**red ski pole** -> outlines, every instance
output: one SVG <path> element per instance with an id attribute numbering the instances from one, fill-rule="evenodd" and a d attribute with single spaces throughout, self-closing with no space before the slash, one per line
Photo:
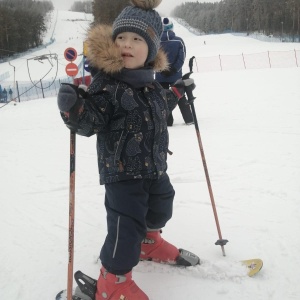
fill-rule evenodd
<path id="1" fill-rule="evenodd" d="M 73 269 L 74 247 L 74 227 L 75 205 L 75 161 L 76 139 L 76 133 L 70 130 L 70 173 L 69 196 L 69 227 L 68 250 L 69 254 L 68 263 L 68 271 L 67 294 L 67 300 L 72 300 L 73 280 Z"/>
<path id="2" fill-rule="evenodd" d="M 216 245 L 220 245 L 222 250 L 223 256 L 226 256 L 224 247 L 228 241 L 228 240 L 222 238 L 222 236 L 216 207 L 212 189 L 206 161 L 202 142 L 195 109 L 193 101 L 194 101 L 195 97 L 194 98 L 191 88 L 189 91 L 189 88 L 186 92 L 188 99 L 189 104 L 190 104 L 194 120 L 194 123 L 200 151 L 203 165 L 205 173 L 206 180 L 209 192 L 211 202 L 215 219 L 217 229 L 219 238 L 215 244 Z M 193 59 L 195 58 L 194 56 L 190 59 L 189 63 L 190 73 L 185 74 L 182 79 L 188 79 L 191 73 L 192 73 L 193 65 Z"/>

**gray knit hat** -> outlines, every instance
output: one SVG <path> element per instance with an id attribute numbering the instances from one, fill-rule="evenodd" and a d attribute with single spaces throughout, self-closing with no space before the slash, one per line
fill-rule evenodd
<path id="1" fill-rule="evenodd" d="M 158 50 L 160 46 L 160 39 L 163 29 L 161 18 L 159 14 L 154 10 L 161 2 L 163 0 L 131 0 L 132 6 L 125 7 L 118 17 L 115 20 L 113 24 L 113 39 L 114 41 L 117 35 L 123 32 L 133 32 L 138 34 L 144 38 L 148 46 L 148 55 L 146 63 L 150 62 L 154 60 L 157 54 Z"/>

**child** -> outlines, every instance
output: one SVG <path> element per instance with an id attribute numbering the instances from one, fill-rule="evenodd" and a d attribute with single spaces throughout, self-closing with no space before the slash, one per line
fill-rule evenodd
<path id="1" fill-rule="evenodd" d="M 162 239 L 160 230 L 172 216 L 172 205 L 175 192 L 167 174 L 168 133 L 166 120 L 170 109 L 174 109 L 178 101 L 183 95 L 186 88 L 194 88 L 193 80 L 179 80 L 171 90 L 164 90 L 154 79 L 154 71 L 166 69 L 168 64 L 165 54 L 159 49 L 162 24 L 159 14 L 154 10 L 162 0 L 133 0 L 133 5 L 125 8 L 115 20 L 112 27 L 104 25 L 98 25 L 90 30 L 87 41 L 88 49 L 88 59 L 96 72 L 83 100 L 74 86 L 62 85 L 58 97 L 58 105 L 63 119 L 67 126 L 78 134 L 88 137 L 97 133 L 97 147 L 100 184 L 105 184 L 105 205 L 107 212 L 107 235 L 100 254 L 102 266 L 97 284 L 96 300 L 113 299 L 147 300 L 147 296 L 132 279 L 132 268 L 138 264 L 140 259 L 173 264 L 192 265 L 199 263 L 199 258 L 184 250 L 180 250 L 176 247 Z"/>

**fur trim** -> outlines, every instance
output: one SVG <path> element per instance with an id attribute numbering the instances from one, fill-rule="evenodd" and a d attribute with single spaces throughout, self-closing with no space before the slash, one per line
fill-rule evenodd
<path id="1" fill-rule="evenodd" d="M 169 65 L 167 57 L 167 54 L 160 48 L 158 51 L 157 56 L 155 58 L 153 66 L 154 71 L 159 72 L 164 71 L 162 70 L 167 70 L 169 69 Z"/>
<path id="2" fill-rule="evenodd" d="M 120 71 L 124 66 L 124 65 L 119 48 L 115 44 L 112 39 L 112 27 L 107 25 L 98 25 L 89 30 L 88 35 L 87 42 L 86 40 L 88 53 L 87 57 L 91 64 L 91 65 L 108 73 L 115 73 Z"/>
<path id="3" fill-rule="evenodd" d="M 87 58 L 91 65 L 109 74 L 117 73 L 121 71 L 124 66 L 123 60 L 121 56 L 120 50 L 112 40 L 112 26 L 100 24 L 95 26 L 89 30 L 88 35 L 86 42 L 87 46 Z M 167 56 L 163 50 L 159 48 L 159 50 L 152 65 L 153 70 L 157 72 L 163 70 L 168 69 L 168 63 Z"/>
<path id="4" fill-rule="evenodd" d="M 135 6 L 145 10 L 148 10 L 156 8 L 162 1 L 163 0 L 131 0 L 130 2 Z"/>

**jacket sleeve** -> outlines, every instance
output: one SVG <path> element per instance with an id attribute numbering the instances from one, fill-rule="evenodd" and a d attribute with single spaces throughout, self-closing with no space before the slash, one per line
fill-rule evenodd
<path id="1" fill-rule="evenodd" d="M 178 72 L 182 67 L 184 63 L 186 56 L 186 48 L 184 43 L 182 39 L 177 37 L 177 41 L 178 50 L 176 59 L 172 65 Z"/>
<path id="2" fill-rule="evenodd" d="M 73 131 L 80 135 L 86 136 L 88 137 L 94 134 L 105 130 L 112 116 L 114 108 L 111 101 L 111 94 L 100 90 L 93 94 L 89 94 L 87 98 L 84 101 L 80 108 L 74 111 L 71 110 L 69 114 L 61 112 L 62 119 L 68 128 Z"/>

